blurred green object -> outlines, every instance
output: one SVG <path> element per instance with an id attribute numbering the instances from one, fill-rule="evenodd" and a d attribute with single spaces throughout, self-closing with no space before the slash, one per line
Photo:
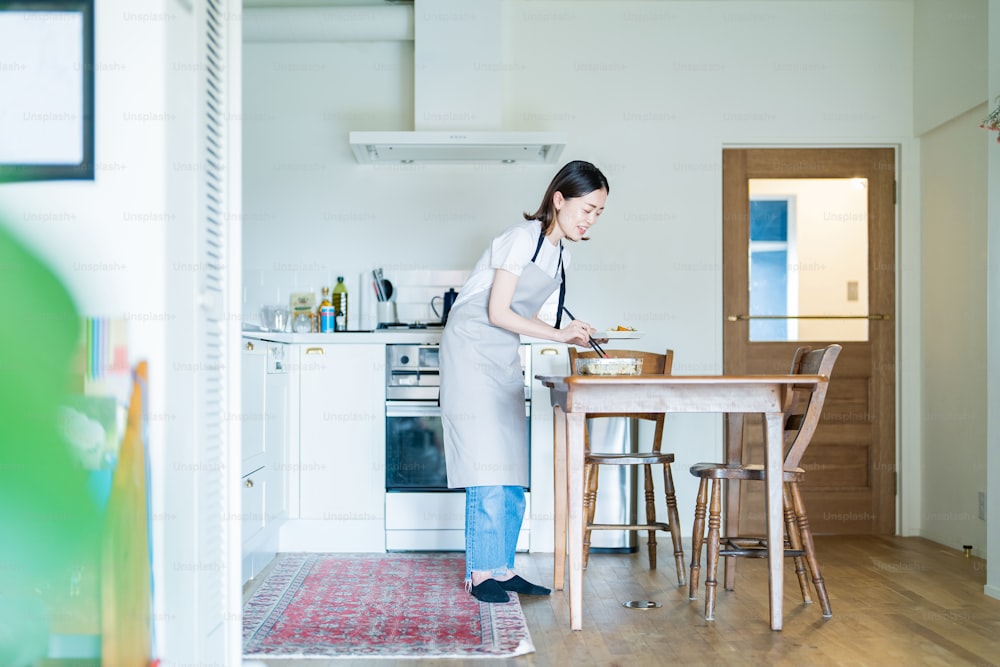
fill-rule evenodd
<path id="1" fill-rule="evenodd" d="M 81 568 L 99 571 L 102 516 L 87 489 L 88 472 L 79 464 L 58 429 L 57 409 L 71 387 L 72 363 L 79 342 L 80 320 L 70 294 L 53 272 L 9 232 L 0 219 L 0 302 L 5 321 L 0 328 L 0 535 L 4 546 L 0 559 L 0 665 L 15 667 L 32 664 L 46 654 L 53 621 L 61 622 L 58 600 L 73 596 Z"/>

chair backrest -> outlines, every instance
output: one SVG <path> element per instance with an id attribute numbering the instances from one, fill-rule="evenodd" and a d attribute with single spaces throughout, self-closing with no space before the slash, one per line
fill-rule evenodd
<path id="1" fill-rule="evenodd" d="M 818 385 L 797 386 L 789 394 L 789 402 L 786 406 L 785 419 L 785 441 L 786 451 L 784 465 L 786 469 L 798 467 L 803 455 L 811 440 L 819 423 L 828 389 L 829 381 Z M 842 347 L 836 343 L 813 351 L 808 348 L 798 348 L 793 358 L 791 374 L 820 375 L 830 379 L 835 364 Z"/>
<path id="2" fill-rule="evenodd" d="M 606 349 L 607 356 L 617 358 L 642 358 L 642 375 L 671 375 L 674 352 L 669 348 L 662 354 L 644 351 L 632 350 Z M 664 413 L 588 413 L 587 418 L 618 417 L 627 417 L 652 421 L 656 424 L 652 443 L 652 451 L 659 452 L 661 448 L 665 419 Z M 581 358 L 598 358 L 596 351 L 585 351 L 569 346 L 570 374 L 576 374 L 576 359 Z"/>

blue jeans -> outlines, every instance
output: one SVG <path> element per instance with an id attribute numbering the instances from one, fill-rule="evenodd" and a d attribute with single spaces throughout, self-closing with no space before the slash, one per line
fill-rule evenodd
<path id="1" fill-rule="evenodd" d="M 472 571 L 489 571 L 495 576 L 500 576 L 513 567 L 517 541 L 525 510 L 525 490 L 519 486 L 476 486 L 466 488 L 466 516 L 465 527 L 466 549 L 466 579 L 471 580 Z"/>

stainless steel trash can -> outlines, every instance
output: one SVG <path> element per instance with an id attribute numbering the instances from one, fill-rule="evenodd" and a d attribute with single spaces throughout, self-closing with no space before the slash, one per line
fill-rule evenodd
<path id="1" fill-rule="evenodd" d="M 594 523 L 635 523 L 637 516 L 637 466 L 601 466 Z M 591 451 L 603 453 L 629 453 L 638 451 L 638 419 L 624 417 L 587 419 L 587 426 Z M 637 552 L 637 531 L 599 530 L 591 533 L 591 552 Z"/>

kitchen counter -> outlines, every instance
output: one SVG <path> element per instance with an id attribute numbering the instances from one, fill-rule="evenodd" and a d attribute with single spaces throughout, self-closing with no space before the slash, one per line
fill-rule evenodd
<path id="1" fill-rule="evenodd" d="M 425 329 L 387 329 L 371 331 L 353 331 L 330 333 L 285 333 L 250 330 L 243 330 L 242 335 L 246 338 L 282 343 L 312 345 L 343 344 L 365 344 L 369 343 L 384 344 L 440 344 L 442 328 L 438 327 Z"/>
<path id="2" fill-rule="evenodd" d="M 257 455 L 244 456 L 245 478 L 242 489 L 244 507 L 264 506 L 248 516 L 243 535 L 257 531 L 244 546 L 244 574 L 256 572 L 266 552 L 384 552 L 392 540 L 416 537 L 433 540 L 461 536 L 462 510 L 446 505 L 432 510 L 436 519 L 430 531 L 422 527 L 428 515 L 409 506 L 404 515 L 387 514 L 386 469 L 386 345 L 439 345 L 442 331 L 438 329 L 407 329 L 301 334 L 250 329 L 243 331 L 243 398 L 264 397 L 261 406 L 243 408 L 250 414 L 268 414 L 268 418 L 243 427 L 244 455 L 260 450 L 278 457 L 258 467 Z M 553 419 L 548 393 L 533 379 L 526 412 L 532 440 L 541 446 L 531 448 L 531 476 L 537 480 L 551 480 Z M 532 487 L 524 527 L 527 550 L 552 552 L 554 532 L 553 485 L 540 483 Z M 520 350 L 530 356 L 531 375 L 567 375 L 569 367 L 565 344 L 541 341 Z M 282 500 L 285 512 L 266 513 L 270 498 Z M 282 373 L 272 370 L 270 354 L 283 353 Z M 434 549 L 465 547 L 457 542 L 434 542 Z M 260 434 L 263 447 L 249 442 L 251 434 Z M 272 412 L 287 418 L 270 419 Z"/>
<path id="3" fill-rule="evenodd" d="M 282 343 L 311 345 L 375 343 L 380 344 L 440 344 L 442 327 L 423 329 L 411 329 L 399 328 L 370 331 L 353 331 L 330 333 L 283 333 L 254 330 L 244 330 L 241 335 L 246 338 Z M 521 343 L 554 343 L 551 341 L 525 336 L 521 336 Z"/>

